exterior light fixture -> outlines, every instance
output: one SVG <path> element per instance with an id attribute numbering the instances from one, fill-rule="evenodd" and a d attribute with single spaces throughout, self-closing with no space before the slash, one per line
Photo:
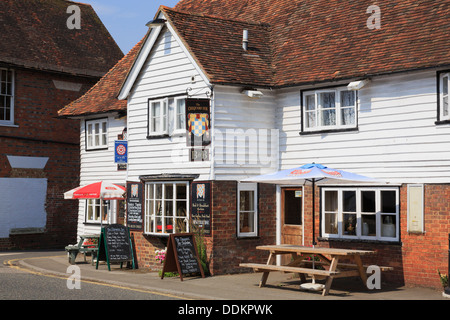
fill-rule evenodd
<path id="1" fill-rule="evenodd" d="M 356 81 L 349 83 L 347 87 L 349 91 L 350 90 L 355 90 L 353 91 L 359 90 L 364 87 L 364 86 L 370 82 L 370 80 L 365 79 L 367 80 L 362 80 Z"/>

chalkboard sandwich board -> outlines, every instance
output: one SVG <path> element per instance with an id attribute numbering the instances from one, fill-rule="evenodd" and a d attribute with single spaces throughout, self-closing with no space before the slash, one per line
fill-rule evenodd
<path id="1" fill-rule="evenodd" d="M 202 278 L 205 278 L 200 262 L 193 233 L 180 233 L 178 234 L 171 234 L 168 241 L 167 250 L 161 278 L 163 280 L 165 272 L 178 272 L 180 276 L 181 281 L 183 281 L 183 275 L 201 274 Z"/>
<path id="2" fill-rule="evenodd" d="M 102 228 L 100 237 L 99 242 L 98 254 L 96 268 L 97 270 L 98 268 L 99 261 L 106 261 L 108 266 L 108 270 L 110 270 L 110 263 L 121 263 L 121 268 L 124 261 L 125 262 L 132 262 L 133 269 L 135 268 L 134 261 L 131 239 L 130 238 L 129 228 L 125 226 L 118 224 L 113 224 Z"/>

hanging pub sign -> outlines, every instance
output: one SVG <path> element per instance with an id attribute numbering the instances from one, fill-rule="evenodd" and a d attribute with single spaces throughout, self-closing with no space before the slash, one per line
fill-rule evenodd
<path id="1" fill-rule="evenodd" d="M 133 182 L 127 181 L 127 226 L 132 230 L 142 230 L 143 228 L 143 184 L 139 182 Z"/>
<path id="2" fill-rule="evenodd" d="M 201 151 L 202 147 L 210 145 L 211 141 L 211 134 L 210 130 L 211 126 L 210 113 L 210 99 L 199 99 L 187 98 L 185 101 L 186 110 L 187 142 L 187 147 L 201 147 L 199 148 Z"/>
<path id="3" fill-rule="evenodd" d="M 116 140 L 115 143 L 115 156 L 114 158 L 116 163 L 126 164 L 127 162 L 127 140 Z"/>
<path id="4" fill-rule="evenodd" d="M 190 211 L 191 215 L 192 223 L 195 227 L 202 231 L 204 235 L 210 235 L 211 231 L 211 182 L 194 182 L 190 184 L 192 185 L 191 194 L 191 206 Z"/>

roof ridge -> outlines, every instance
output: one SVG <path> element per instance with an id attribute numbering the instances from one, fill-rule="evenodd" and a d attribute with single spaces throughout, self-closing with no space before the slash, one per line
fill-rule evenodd
<path id="1" fill-rule="evenodd" d="M 203 17 L 207 18 L 216 19 L 224 21 L 243 23 L 251 25 L 260 26 L 270 26 L 270 23 L 260 21 L 260 22 L 253 21 L 249 20 L 244 20 L 236 19 L 224 18 L 220 16 L 213 15 L 201 13 L 195 13 L 184 11 L 176 10 L 176 9 L 165 6 L 161 5 L 163 6 L 160 6 L 160 9 L 164 11 L 164 10 L 171 11 L 175 13 L 193 16 Z"/>

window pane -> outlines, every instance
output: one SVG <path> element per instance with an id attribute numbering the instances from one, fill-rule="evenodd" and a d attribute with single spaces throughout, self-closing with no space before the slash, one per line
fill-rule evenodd
<path id="1" fill-rule="evenodd" d="M 356 192 L 354 191 L 344 191 L 343 194 L 343 208 L 344 212 L 356 212 Z"/>
<path id="2" fill-rule="evenodd" d="M 176 125 L 176 129 L 183 129 L 186 127 L 185 122 L 185 100 L 177 100 L 177 115 L 176 119 L 177 123 Z"/>
<path id="3" fill-rule="evenodd" d="M 176 187 L 176 199 L 180 200 L 181 199 L 187 199 L 186 189 L 186 185 L 184 184 L 177 184 Z"/>
<path id="4" fill-rule="evenodd" d="M 354 107 L 350 108 L 347 108 L 341 109 L 341 121 L 342 125 L 351 125 L 355 124 L 355 111 Z"/>
<path id="5" fill-rule="evenodd" d="M 338 192 L 336 191 L 325 191 L 325 211 L 332 212 L 337 212 L 338 208 Z"/>
<path id="6" fill-rule="evenodd" d="M 240 218 L 239 231 L 242 233 L 254 232 L 255 231 L 254 226 L 254 217 L 255 213 L 253 212 L 240 212 Z"/>
<path id="7" fill-rule="evenodd" d="M 155 184 L 155 199 L 162 199 L 162 184 Z"/>
<path id="8" fill-rule="evenodd" d="M 361 216 L 362 222 L 362 236 L 376 236 L 376 216 L 374 215 L 363 215 Z"/>
<path id="9" fill-rule="evenodd" d="M 396 191 L 381 191 L 381 211 L 385 213 L 394 213 L 397 211 L 396 208 Z"/>
<path id="10" fill-rule="evenodd" d="M 448 85 L 449 79 L 448 77 L 444 77 L 443 80 L 443 91 L 444 95 L 447 95 L 448 93 Z"/>
<path id="11" fill-rule="evenodd" d="M 449 106 L 448 100 L 448 96 L 443 98 L 443 116 L 448 116 L 449 112 L 448 109 L 449 111 L 448 104 Z"/>
<path id="12" fill-rule="evenodd" d="M 375 203 L 375 191 L 362 191 L 361 194 L 361 208 L 362 212 L 375 212 L 376 208 Z"/>
<path id="13" fill-rule="evenodd" d="M 384 215 L 382 216 L 381 235 L 383 237 L 396 237 L 396 216 L 394 215 Z"/>
<path id="14" fill-rule="evenodd" d="M 240 191 L 240 210 L 243 211 L 253 211 L 254 209 L 254 192 L 252 191 Z"/>
<path id="15" fill-rule="evenodd" d="M 321 92 L 323 93 L 319 93 L 319 103 L 322 109 L 328 108 L 335 108 L 335 93 L 333 92 Z"/>
<path id="16" fill-rule="evenodd" d="M 329 110 L 323 110 L 321 114 L 322 118 L 321 125 L 324 126 L 332 126 L 336 125 L 336 111 L 333 109 Z"/>
<path id="17" fill-rule="evenodd" d="M 333 213 L 325 213 L 325 233 L 332 234 L 336 234 L 338 233 L 337 214 Z"/>
<path id="18" fill-rule="evenodd" d="M 186 201 L 177 201 L 176 204 L 176 216 L 179 217 L 185 217 L 187 216 L 186 205 Z"/>
<path id="19" fill-rule="evenodd" d="M 163 191 L 165 192 L 164 197 L 166 199 L 173 199 L 173 185 L 171 184 L 165 184 L 164 187 L 165 190 Z"/>
<path id="20" fill-rule="evenodd" d="M 355 236 L 356 234 L 357 223 L 356 214 L 345 214 L 343 215 L 344 219 L 344 235 L 348 235 Z"/>
<path id="21" fill-rule="evenodd" d="M 306 106 L 305 106 L 307 111 L 315 110 L 315 95 L 309 95 L 307 96 L 306 97 Z"/>
<path id="22" fill-rule="evenodd" d="M 184 233 L 188 231 L 187 228 L 187 219 L 183 218 L 177 218 L 179 219 L 174 219 L 176 220 L 175 227 L 175 232 L 178 233 Z"/>
<path id="23" fill-rule="evenodd" d="M 341 100 L 341 107 L 346 107 L 355 106 L 355 93 L 352 91 L 342 91 L 340 92 Z"/>

